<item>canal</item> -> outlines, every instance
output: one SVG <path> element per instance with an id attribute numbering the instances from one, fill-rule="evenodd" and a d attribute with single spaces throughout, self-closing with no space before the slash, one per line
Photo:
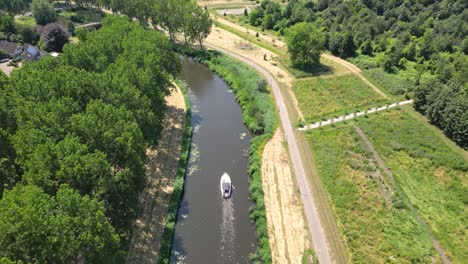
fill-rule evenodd
<path id="1" fill-rule="evenodd" d="M 247 172 L 249 143 L 251 139 L 251 135 L 243 122 L 241 109 L 232 92 L 221 78 L 215 74 L 206 67 L 190 58 L 184 58 L 181 75 L 181 79 L 187 83 L 192 109 L 193 132 L 191 149 L 185 182 L 185 190 L 178 214 L 178 221 L 176 225 L 172 249 L 171 263 L 205 264 L 210 263 L 249 263 L 248 255 L 255 250 L 255 228 L 249 217 L 249 209 L 250 205 L 248 189 L 249 185 Z M 219 181 L 221 176 L 225 171 L 230 175 L 234 189 L 230 199 L 223 199 L 220 192 Z"/>

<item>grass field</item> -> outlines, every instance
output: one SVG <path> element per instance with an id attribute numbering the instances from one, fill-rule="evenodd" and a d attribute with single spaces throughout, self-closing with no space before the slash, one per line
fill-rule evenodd
<path id="1" fill-rule="evenodd" d="M 422 122 L 411 115 L 403 112 L 387 112 L 384 117 L 360 120 L 360 125 L 394 174 L 397 181 L 410 200 L 454 263 L 463 263 L 468 257 L 466 249 L 468 245 L 466 232 L 467 216 L 466 208 L 468 189 L 468 163 L 466 153 L 450 144 L 446 144 L 434 130 L 429 129 Z"/>
<path id="2" fill-rule="evenodd" d="M 431 256 L 440 261 L 425 228 L 417 222 L 414 215 L 404 202 L 403 195 L 409 199 L 447 253 L 453 263 L 461 263 L 468 258 L 466 251 L 467 245 L 465 204 L 467 199 L 467 167 L 466 153 L 445 142 L 437 131 L 431 129 L 421 120 L 412 116 L 408 110 L 395 110 L 377 114 L 353 121 L 363 129 L 386 164 L 393 173 L 398 184 L 405 193 L 399 193 L 395 187 L 377 167 L 373 157 L 350 123 L 310 131 L 306 135 L 313 151 L 321 179 L 329 194 L 351 261 L 357 263 L 374 263 L 391 262 L 398 263 L 421 262 L 431 262 Z"/>
<path id="3" fill-rule="evenodd" d="M 377 54 L 376 57 L 372 57 L 364 55 L 359 55 L 354 58 L 350 58 L 349 61 L 361 68 L 363 70 L 363 74 L 378 87 L 388 92 L 393 95 L 402 97 L 406 93 L 411 93 L 416 85 L 418 77 L 420 83 L 429 82 L 433 80 L 434 76 L 426 72 L 422 73 L 418 73 L 416 62 L 407 61 L 404 68 L 394 68 L 394 72 L 390 73 L 386 72 L 381 68 L 379 68 L 379 57 L 383 57 L 383 54 Z"/>
<path id="4" fill-rule="evenodd" d="M 385 105 L 388 101 L 377 94 L 358 77 L 352 74 L 348 74 L 331 78 L 317 77 L 306 79 L 296 80 L 293 86 L 293 90 L 299 103 L 301 109 L 307 122 L 318 121 L 323 118 L 342 115 L 378 105 Z"/>
<path id="5" fill-rule="evenodd" d="M 35 26 L 36 24 L 35 19 L 33 17 L 29 17 L 21 16 L 16 18 L 15 17 L 15 22 L 23 26 L 26 26 L 31 28 Z"/>

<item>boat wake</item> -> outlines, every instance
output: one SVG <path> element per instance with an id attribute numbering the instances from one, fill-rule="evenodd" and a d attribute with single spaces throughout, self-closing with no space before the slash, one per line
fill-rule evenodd
<path id="1" fill-rule="evenodd" d="M 235 244 L 235 228 L 234 224 L 235 220 L 234 213 L 235 213 L 233 203 L 233 198 L 229 199 L 222 199 L 222 211 L 221 236 L 221 241 L 220 246 L 221 254 L 224 263 L 235 263 L 235 252 L 234 248 Z"/>

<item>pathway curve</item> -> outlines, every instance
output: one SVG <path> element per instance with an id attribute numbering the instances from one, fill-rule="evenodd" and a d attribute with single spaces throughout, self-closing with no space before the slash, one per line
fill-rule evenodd
<path id="1" fill-rule="evenodd" d="M 300 155 L 297 141 L 294 133 L 294 129 L 291 122 L 284 99 L 277 82 L 271 74 L 263 68 L 249 59 L 227 50 L 218 46 L 206 43 L 206 45 L 230 56 L 254 68 L 264 76 L 272 87 L 273 94 L 278 108 L 281 121 L 284 131 L 287 144 L 291 158 L 291 160 L 303 203 L 306 216 L 318 259 L 321 264 L 325 264 L 332 263 L 325 236 L 320 221 L 313 196 L 310 189 L 302 160 Z"/>
<path id="2" fill-rule="evenodd" d="M 309 130 L 314 129 L 328 125 L 356 118 L 357 117 L 386 110 L 397 107 L 413 103 L 413 100 L 407 100 L 405 101 L 399 102 L 379 107 L 371 108 L 370 109 L 366 111 L 362 111 L 343 116 L 338 117 L 331 119 L 311 124 L 298 129 L 300 131 L 305 131 Z"/>
<path id="3" fill-rule="evenodd" d="M 321 54 L 322 57 L 333 61 L 342 65 L 358 76 L 359 78 L 369 86 L 376 92 L 383 97 L 387 99 L 389 99 L 389 97 L 374 85 L 366 78 L 361 74 L 361 69 L 359 68 L 355 65 L 345 60 L 335 56 L 328 54 L 325 53 Z"/>

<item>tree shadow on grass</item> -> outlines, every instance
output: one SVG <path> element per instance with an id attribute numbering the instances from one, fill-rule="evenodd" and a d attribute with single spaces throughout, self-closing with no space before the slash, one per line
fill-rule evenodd
<path id="1" fill-rule="evenodd" d="M 280 63 L 296 78 L 300 79 L 301 78 L 314 77 L 324 75 L 333 75 L 335 70 L 333 68 L 322 63 L 317 64 L 304 67 L 301 67 L 297 65 L 292 64 L 289 58 L 285 57 L 280 57 L 276 60 Z"/>

